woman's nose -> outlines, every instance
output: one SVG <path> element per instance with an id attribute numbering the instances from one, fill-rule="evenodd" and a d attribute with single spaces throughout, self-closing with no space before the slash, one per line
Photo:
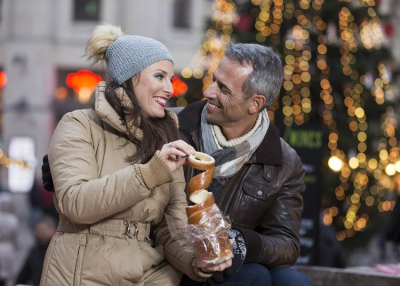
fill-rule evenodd
<path id="1" fill-rule="evenodd" d="M 164 87 L 164 91 L 170 95 L 171 96 L 174 92 L 173 86 L 171 81 L 167 81 Z"/>

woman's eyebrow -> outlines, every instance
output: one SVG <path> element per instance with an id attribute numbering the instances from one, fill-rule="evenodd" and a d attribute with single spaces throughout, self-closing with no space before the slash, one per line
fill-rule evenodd
<path id="1" fill-rule="evenodd" d="M 158 69 L 154 71 L 157 72 L 161 72 L 166 75 L 167 75 L 167 72 L 161 69 Z"/>

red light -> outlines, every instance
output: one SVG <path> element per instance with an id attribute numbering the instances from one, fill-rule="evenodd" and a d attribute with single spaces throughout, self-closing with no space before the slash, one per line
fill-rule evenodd
<path id="1" fill-rule="evenodd" d="M 2 89 L 6 84 L 8 79 L 6 73 L 0 71 L 0 89 Z"/>
<path id="2" fill-rule="evenodd" d="M 101 76 L 96 74 L 91 71 L 87 70 L 80 70 L 79 72 L 73 73 L 68 74 L 66 81 L 67 86 L 71 87 L 78 95 L 82 88 L 86 88 L 90 90 L 90 93 L 92 93 L 96 87 L 98 83 L 102 80 Z"/>
<path id="3" fill-rule="evenodd" d="M 172 84 L 174 91 L 173 96 L 181 96 L 185 94 L 187 92 L 188 88 L 188 87 L 186 83 L 180 80 L 178 76 L 175 76 L 173 79 Z"/>

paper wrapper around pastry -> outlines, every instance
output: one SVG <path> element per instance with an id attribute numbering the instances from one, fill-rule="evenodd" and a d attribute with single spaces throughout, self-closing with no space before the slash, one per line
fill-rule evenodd
<path id="1" fill-rule="evenodd" d="M 190 180 L 187 185 L 189 198 L 195 204 L 186 208 L 189 226 L 188 224 L 189 237 L 193 246 L 196 255 L 197 263 L 199 267 L 209 264 L 214 264 L 223 262 L 233 257 L 232 249 L 227 232 L 230 228 L 230 224 L 225 218 L 215 203 L 214 197 L 212 193 L 206 190 L 212 181 L 215 161 L 212 157 L 200 152 L 198 152 L 188 157 L 189 165 L 193 168 L 204 171 Z"/>

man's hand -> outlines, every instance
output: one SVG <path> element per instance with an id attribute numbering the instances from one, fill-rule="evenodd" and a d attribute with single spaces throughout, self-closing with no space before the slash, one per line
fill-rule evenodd
<path id="1" fill-rule="evenodd" d="M 215 286 L 213 285 L 218 285 L 227 281 L 237 273 L 242 265 L 246 256 L 246 251 L 244 236 L 239 230 L 235 229 L 228 230 L 228 235 L 231 239 L 233 241 L 232 245 L 234 256 L 231 262 L 231 266 L 226 268 L 222 270 L 217 270 L 210 279 L 207 280 L 208 285 Z"/>
<path id="2" fill-rule="evenodd" d="M 54 186 L 51 174 L 50 167 L 48 160 L 48 155 L 46 154 L 43 158 L 42 173 L 42 179 L 43 185 L 46 190 L 50 192 L 54 192 Z"/>
<path id="3" fill-rule="evenodd" d="M 201 270 L 202 271 L 207 273 L 212 272 L 224 271 L 226 269 L 232 266 L 232 259 L 230 259 L 226 261 L 219 264 L 211 264 L 204 266 L 200 268 Z"/>

